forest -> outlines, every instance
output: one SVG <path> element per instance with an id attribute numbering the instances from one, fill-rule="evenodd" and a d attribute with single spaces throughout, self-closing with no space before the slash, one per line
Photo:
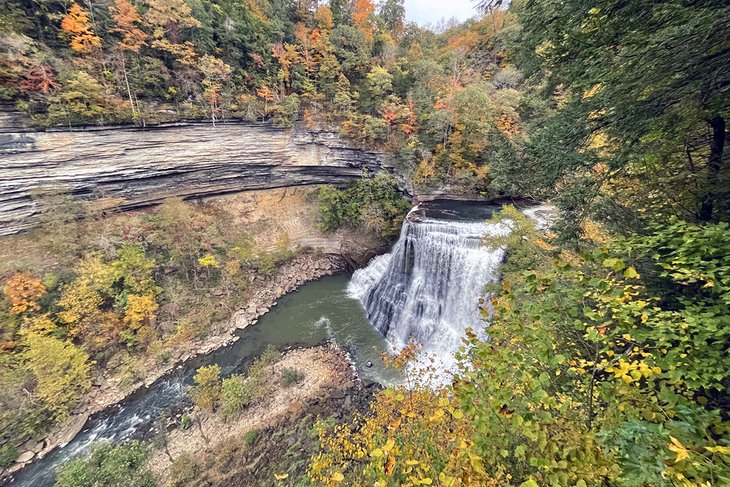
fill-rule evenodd
<path id="1" fill-rule="evenodd" d="M 499 486 L 730 486 L 730 170 L 727 146 L 730 111 L 730 5 L 720 0 L 541 0 L 480 0 L 475 18 L 428 28 L 406 21 L 404 0 L 7 0 L 0 5 L 0 104 L 25 114 L 34 127 L 47 130 L 124 125 L 143 127 L 184 120 L 265 122 L 283 130 L 335 131 L 354 146 L 381 152 L 398 161 L 394 175 L 367 176 L 347 188 L 322 187 L 316 193 L 317 229 L 323 233 L 369 230 L 388 243 L 396 239 L 410 205 L 403 197 L 442 192 L 463 198 L 552 204 L 558 216 L 546 230 L 508 204 L 491 221 L 508 226 L 511 233 L 484 238 L 483 246 L 507 252 L 498 283 L 486 283 L 487 297 L 476 304 L 488 326 L 488 339 L 468 328 L 457 357 L 460 367 L 448 385 L 433 387 L 427 378 L 436 371 L 414 365 L 422 344 L 411 343 L 385 361 L 408 380 L 372 393 L 358 411 L 248 435 L 236 445 L 206 449 L 206 457 L 171 460 L 173 474 L 163 482 L 148 470 L 147 458 L 160 446 L 153 441 L 102 446 L 60 468 L 56 485 L 225 485 L 238 477 L 258 485 Z M 14 463 L 26 442 L 42 437 L 69 417 L 92 387 L 92 377 L 123 356 L 120 381 L 137 382 L 134 369 L 148 362 L 167 363 L 184 343 L 204 337 L 255 289 L 257 276 L 274 276 L 282 265 L 297 258 L 285 232 L 270 233 L 267 247 L 226 208 L 173 199 L 142 213 L 102 215 L 61 194 L 42 197 L 36 230 L 3 239 L 0 266 L 0 471 Z M 269 349 L 245 374 L 223 377 L 217 365 L 199 368 L 191 391 L 195 414 L 234 423 L 247 409 L 276 397 L 269 377 L 295 388 L 304 377 Z M 259 477 L 247 477 L 246 463 L 282 430 L 305 439 L 297 456 L 276 456 Z"/>

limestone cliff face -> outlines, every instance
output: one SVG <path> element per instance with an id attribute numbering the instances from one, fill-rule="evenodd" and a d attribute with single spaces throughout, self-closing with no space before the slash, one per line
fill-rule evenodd
<path id="1" fill-rule="evenodd" d="M 183 123 L 160 126 L 149 129 L 117 128 L 40 132 L 26 131 L 13 124 L 4 124 L 0 133 L 0 235 L 13 234 L 32 226 L 36 207 L 30 193 L 47 188 L 96 201 L 95 207 L 129 209 L 153 205 L 168 197 L 199 198 L 250 190 L 320 184 L 341 184 L 360 177 L 365 169 L 376 172 L 381 166 L 381 157 L 376 153 L 353 148 L 333 133 L 313 133 L 298 129 L 282 130 L 261 124 L 231 123 L 214 127 L 207 123 Z"/>

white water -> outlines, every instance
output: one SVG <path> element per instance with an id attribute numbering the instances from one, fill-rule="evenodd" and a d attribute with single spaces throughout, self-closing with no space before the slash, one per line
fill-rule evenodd
<path id="1" fill-rule="evenodd" d="M 467 327 L 481 333 L 487 326 L 479 310 L 480 300 L 486 299 L 485 286 L 498 280 L 498 273 L 504 254 L 503 249 L 492 249 L 481 244 L 484 237 L 506 235 L 509 231 L 508 225 L 495 223 L 439 220 L 427 218 L 416 221 L 407 218 L 403 225 L 400 238 L 391 253 L 374 258 L 367 267 L 354 273 L 347 291 L 361 301 L 372 324 L 399 350 L 412 339 L 423 345 L 424 357 L 438 361 L 437 367 L 444 371 L 444 381 L 455 365 L 454 354 L 461 345 Z"/>

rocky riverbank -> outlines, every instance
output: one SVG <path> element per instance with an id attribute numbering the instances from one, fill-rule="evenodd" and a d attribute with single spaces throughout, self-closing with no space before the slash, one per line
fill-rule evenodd
<path id="1" fill-rule="evenodd" d="M 274 485 L 275 475 L 288 477 L 294 486 L 305 477 L 308 460 L 317 448 L 316 436 L 311 434 L 319 417 L 339 421 L 367 412 L 370 397 L 380 388 L 375 384 L 364 384 L 354 375 L 351 361 L 346 354 L 333 343 L 325 346 L 291 350 L 264 372 L 269 390 L 236 419 L 226 421 L 217 414 L 197 411 L 194 416 L 197 424 L 187 429 L 178 428 L 170 430 L 165 434 L 164 447 L 154 450 L 148 463 L 157 480 L 157 485 Z M 282 372 L 291 368 L 301 373 L 301 380 L 295 384 L 284 383 Z"/>
<path id="2" fill-rule="evenodd" d="M 251 288 L 253 291 L 246 304 L 226 321 L 213 329 L 205 339 L 199 341 L 184 343 L 171 352 L 172 359 L 163 365 L 152 357 L 147 357 L 132 366 L 144 377 L 130 385 L 126 385 L 113 369 L 107 368 L 92 381 L 93 388 L 71 417 L 41 441 L 30 440 L 20 447 L 20 455 L 14 465 L 0 473 L 0 479 L 6 479 L 36 459 L 44 457 L 53 450 L 70 442 L 83 428 L 88 418 L 118 403 L 133 393 L 148 386 L 192 357 L 212 352 L 237 340 L 236 331 L 256 323 L 260 317 L 277 304 L 277 300 L 286 294 L 297 290 L 301 285 L 325 276 L 333 275 L 348 269 L 348 262 L 341 256 L 307 252 L 297 255 L 280 266 L 272 276 L 254 276 Z"/>

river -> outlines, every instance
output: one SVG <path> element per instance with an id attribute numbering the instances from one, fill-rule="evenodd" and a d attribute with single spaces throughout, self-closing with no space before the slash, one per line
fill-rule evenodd
<path id="1" fill-rule="evenodd" d="M 278 305 L 260 319 L 258 323 L 239 332 L 240 339 L 233 344 L 207 355 L 190 360 L 150 386 L 137 392 L 121 403 L 90 419 L 81 433 L 65 447 L 56 450 L 44 458 L 31 464 L 17 475 L 11 486 L 40 487 L 53 486 L 57 466 L 72 458 L 87 453 L 95 442 L 105 440 L 119 442 L 133 438 L 147 430 L 155 419 L 179 410 L 189 404 L 187 389 L 197 368 L 212 363 L 220 364 L 223 375 L 243 371 L 269 344 L 283 350 L 287 347 L 312 346 L 331 340 L 350 353 L 359 374 L 364 379 L 387 383 L 395 378 L 394 373 L 382 365 L 381 353 L 389 348 L 385 338 L 370 325 L 359 301 L 349 296 L 346 289 L 351 276 L 342 274 L 310 283 L 280 299 Z M 373 367 L 367 367 L 367 362 L 372 362 Z"/>
<path id="2" fill-rule="evenodd" d="M 397 380 L 397 374 L 383 365 L 380 355 L 394 344 L 401 346 L 413 336 L 424 345 L 424 358 L 436 360 L 440 380 L 448 382 L 450 369 L 454 368 L 453 354 L 459 347 L 467 327 L 483 333 L 486 327 L 479 310 L 479 302 L 485 298 L 484 285 L 498 280 L 503 251 L 482 246 L 484 235 L 504 235 L 510 230 L 505 224 L 485 222 L 499 207 L 494 205 L 442 201 L 422 204 L 413 209 L 404 223 L 400 238 L 390 253 L 377 257 L 365 268 L 351 276 L 343 274 L 315 281 L 286 296 L 256 324 L 238 332 L 239 340 L 231 345 L 185 363 L 147 388 L 140 390 L 119 404 L 90 419 L 83 430 L 72 442 L 30 465 L 18 474 L 12 485 L 27 487 L 44 487 L 53 485 L 56 468 L 68 459 L 88 453 L 93 444 L 103 440 L 119 442 L 144 435 L 157 418 L 179 412 L 191 403 L 187 393 L 196 368 L 213 363 L 220 365 L 223 375 L 243 371 L 270 344 L 281 350 L 289 347 L 312 346 L 331 340 L 349 352 L 360 378 L 387 384 Z"/>

